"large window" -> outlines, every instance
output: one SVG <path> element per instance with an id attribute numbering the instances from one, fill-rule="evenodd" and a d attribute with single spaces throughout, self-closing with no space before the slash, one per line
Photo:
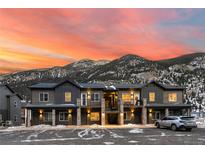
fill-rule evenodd
<path id="1" fill-rule="evenodd" d="M 124 112 L 124 120 L 129 121 L 131 120 L 131 112 Z"/>
<path id="2" fill-rule="evenodd" d="M 122 93 L 122 98 L 123 102 L 127 102 L 131 101 L 131 94 L 129 93 Z"/>
<path id="3" fill-rule="evenodd" d="M 65 102 L 71 102 L 71 92 L 65 92 Z"/>
<path id="4" fill-rule="evenodd" d="M 42 102 L 48 102 L 49 100 L 49 94 L 44 92 L 43 92 L 39 94 L 39 101 Z"/>
<path id="5" fill-rule="evenodd" d="M 100 93 L 92 93 L 91 97 L 91 101 L 98 102 L 100 101 Z"/>
<path id="6" fill-rule="evenodd" d="M 67 121 L 68 119 L 68 113 L 66 112 L 59 112 L 59 121 Z"/>
<path id="7" fill-rule="evenodd" d="M 154 102 L 155 100 L 155 92 L 149 92 L 149 100 L 150 102 Z"/>
<path id="8" fill-rule="evenodd" d="M 92 121 L 99 121 L 100 120 L 100 116 L 99 112 L 91 112 L 90 119 Z"/>
<path id="9" fill-rule="evenodd" d="M 175 93 L 169 93 L 168 96 L 168 101 L 171 102 L 176 102 L 177 100 L 177 94 Z"/>
<path id="10" fill-rule="evenodd" d="M 51 122 L 52 120 L 52 112 L 46 112 L 43 114 L 45 114 L 44 118 L 45 122 Z"/>
<path id="11" fill-rule="evenodd" d="M 87 93 L 81 93 L 81 104 L 82 106 L 86 106 L 87 104 Z"/>

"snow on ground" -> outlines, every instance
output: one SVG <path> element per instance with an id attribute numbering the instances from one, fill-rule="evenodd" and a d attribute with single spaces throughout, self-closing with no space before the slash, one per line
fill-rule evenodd
<path id="1" fill-rule="evenodd" d="M 104 138 L 102 137 L 106 134 L 103 134 L 100 132 L 96 130 L 90 129 L 92 128 L 86 128 L 88 129 L 84 129 L 83 131 L 78 132 L 78 137 L 79 137 L 84 140 L 86 140 L 99 139 Z"/>
<path id="2" fill-rule="evenodd" d="M 137 128 L 135 128 L 131 130 L 130 129 L 129 133 L 137 133 L 135 134 L 139 133 L 143 133 L 143 129 Z"/>
<path id="3" fill-rule="evenodd" d="M 130 140 L 132 141 L 128 141 L 128 143 L 138 143 L 140 141 Z"/>
<path id="4" fill-rule="evenodd" d="M 103 142 L 107 145 L 113 145 L 115 143 L 113 142 Z"/>
<path id="5" fill-rule="evenodd" d="M 200 128 L 205 128 L 205 118 L 197 118 L 196 121 L 197 127 Z"/>

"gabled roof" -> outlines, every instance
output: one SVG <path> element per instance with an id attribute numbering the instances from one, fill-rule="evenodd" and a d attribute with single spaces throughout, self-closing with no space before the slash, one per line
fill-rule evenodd
<path id="1" fill-rule="evenodd" d="M 142 88 L 148 85 L 153 83 L 154 84 L 166 90 L 184 90 L 185 88 L 186 87 L 178 86 L 168 85 L 162 84 L 156 81 L 152 81 L 148 83 L 143 85 L 141 88 Z"/>
<path id="2" fill-rule="evenodd" d="M 54 89 L 59 86 L 65 83 L 69 83 L 79 88 L 81 87 L 76 83 L 73 81 L 69 80 L 65 80 L 65 81 L 57 83 L 40 83 L 32 85 L 29 87 L 27 88 L 34 89 Z"/>
<path id="3" fill-rule="evenodd" d="M 131 84 L 125 83 L 121 83 L 119 84 L 115 84 L 115 87 L 118 89 L 131 89 L 129 88 L 135 89 L 139 89 L 144 85 L 142 84 Z"/>
<path id="4" fill-rule="evenodd" d="M 29 87 L 29 88 L 34 89 L 39 89 L 37 88 L 44 89 L 52 89 L 56 87 L 56 85 L 59 85 L 56 83 L 37 83 L 39 84 L 35 84 Z"/>
<path id="5" fill-rule="evenodd" d="M 91 88 L 96 89 L 104 89 L 105 87 L 105 85 L 101 83 L 79 83 L 79 86 L 82 88 L 88 89 L 90 88 L 93 89 Z"/>
<path id="6" fill-rule="evenodd" d="M 4 85 L 0 85 L 0 86 L 4 86 L 8 88 L 6 89 L 8 89 L 21 100 L 23 100 L 22 96 L 21 96 L 12 89 L 9 85 L 5 84 Z"/>

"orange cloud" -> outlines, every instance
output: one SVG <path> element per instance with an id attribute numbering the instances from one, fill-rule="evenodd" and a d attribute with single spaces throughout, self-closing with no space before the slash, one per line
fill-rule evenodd
<path id="1" fill-rule="evenodd" d="M 80 59 L 87 58 L 96 60 L 99 59 L 107 59 L 111 60 L 130 53 L 136 54 L 153 60 L 175 57 L 179 55 L 192 52 L 196 47 L 184 41 L 187 37 L 194 38 L 204 38 L 204 34 L 193 26 L 187 25 L 181 25 L 181 27 L 175 23 L 182 20 L 187 20 L 191 18 L 195 11 L 188 9 L 183 10 L 169 9 L 0 9 L 0 66 L 1 64 L 0 72 L 13 72 L 13 70 L 23 70 L 35 68 L 40 68 L 54 66 L 61 66 Z M 16 61 L 17 65 L 8 65 L 12 61 Z M 187 30 L 192 32 L 192 34 L 188 34 Z M 200 49 L 204 49 L 205 47 L 201 46 Z"/>

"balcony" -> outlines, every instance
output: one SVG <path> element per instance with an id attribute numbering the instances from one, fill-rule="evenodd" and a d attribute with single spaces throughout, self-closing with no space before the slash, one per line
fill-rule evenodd
<path id="1" fill-rule="evenodd" d="M 81 102 L 81 105 L 82 107 L 101 107 L 101 101 L 100 100 L 95 100 L 95 101 L 88 99 L 87 100 L 84 100 L 84 103 Z M 81 101 L 82 101 L 82 100 Z"/>
<path id="2" fill-rule="evenodd" d="M 140 100 L 136 101 L 132 100 L 122 100 L 124 107 L 139 107 L 143 105 L 143 102 Z"/>

